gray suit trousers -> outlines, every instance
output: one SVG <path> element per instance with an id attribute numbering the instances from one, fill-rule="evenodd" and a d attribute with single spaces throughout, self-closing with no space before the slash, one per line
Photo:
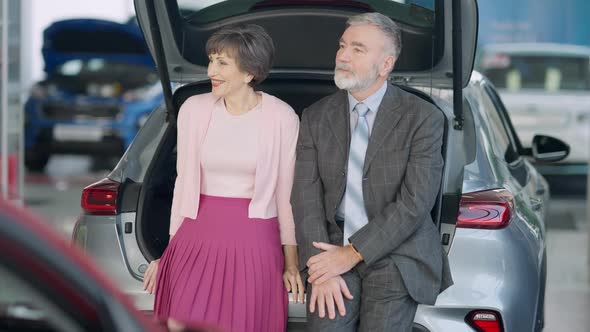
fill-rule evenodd
<path id="1" fill-rule="evenodd" d="M 350 271 L 342 276 L 353 296 L 353 300 L 345 299 L 346 315 L 341 317 L 336 309 L 336 319 L 330 320 L 327 315 L 323 318 L 319 318 L 317 308 L 315 313 L 307 312 L 307 331 L 320 332 L 374 332 L 378 331 L 405 332 L 411 332 L 414 319 L 418 304 L 409 294 L 403 282 L 399 271 L 389 257 L 369 268 L 361 266 Z M 308 303 L 313 285 L 307 284 L 307 299 Z"/>

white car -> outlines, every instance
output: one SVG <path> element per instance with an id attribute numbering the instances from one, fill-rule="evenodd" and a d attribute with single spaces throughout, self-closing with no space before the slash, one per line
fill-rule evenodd
<path id="1" fill-rule="evenodd" d="M 547 165 L 537 165 L 544 175 L 586 175 L 590 152 L 590 47 L 573 45 L 542 43 L 512 43 L 510 44 L 491 44 L 484 47 L 478 66 L 480 71 L 491 80 L 500 93 L 521 141 L 530 144 L 534 136 L 539 134 L 553 136 L 569 144 L 571 148 L 569 156 L 559 164 Z"/>

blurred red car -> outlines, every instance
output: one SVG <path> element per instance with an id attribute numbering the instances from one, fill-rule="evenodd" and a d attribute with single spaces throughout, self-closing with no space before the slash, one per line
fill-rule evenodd
<path id="1" fill-rule="evenodd" d="M 84 253 L 57 235 L 36 217 L 26 210 L 0 200 L 0 281 L 0 332 L 9 331 L 107 331 L 111 332 L 122 331 L 128 332 L 141 331 L 220 331 L 214 327 L 198 326 L 185 327 L 178 329 L 168 329 L 163 322 L 157 322 L 146 314 L 135 309 L 129 299 L 124 295 L 98 270 Z"/>

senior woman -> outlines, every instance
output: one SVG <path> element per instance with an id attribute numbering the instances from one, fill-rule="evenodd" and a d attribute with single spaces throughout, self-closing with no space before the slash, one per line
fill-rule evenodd
<path id="1" fill-rule="evenodd" d="M 271 38 L 262 27 L 250 24 L 228 26 L 214 33 L 207 42 L 206 49 L 209 59 L 208 73 L 213 92 L 190 97 L 181 106 L 178 117 L 177 160 L 177 177 L 174 190 L 170 227 L 171 240 L 161 259 L 152 262 L 145 275 L 144 289 L 156 293 L 154 312 L 157 318 L 214 323 L 230 331 L 284 331 L 286 327 L 288 296 L 286 291 L 292 291 L 296 300 L 303 301 L 303 284 L 299 275 L 297 250 L 290 198 L 294 173 L 295 152 L 299 122 L 297 115 L 288 104 L 266 93 L 255 91 L 254 87 L 266 78 L 272 64 L 274 48 Z"/>

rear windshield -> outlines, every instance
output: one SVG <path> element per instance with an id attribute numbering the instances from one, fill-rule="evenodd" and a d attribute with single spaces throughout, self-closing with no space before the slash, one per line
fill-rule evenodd
<path id="1" fill-rule="evenodd" d="M 205 67 L 208 63 L 208 58 L 204 51 L 206 41 L 212 33 L 224 24 L 236 22 L 259 24 L 267 30 L 273 39 L 276 51 L 274 65 L 275 70 L 309 70 L 332 71 L 334 66 L 334 56 L 347 18 L 351 15 L 376 11 L 388 16 L 401 25 L 403 43 L 402 52 L 396 62 L 396 72 L 412 71 L 416 72 L 429 70 L 442 58 L 444 41 L 442 34 L 443 0 L 365 0 L 361 1 L 343 0 L 238 0 L 230 1 L 208 0 L 177 0 L 178 7 L 171 18 L 173 22 L 179 21 L 174 32 L 177 45 L 184 58 L 194 64 Z"/>
<path id="2" fill-rule="evenodd" d="M 523 89 L 530 89 L 543 90 L 547 92 L 556 92 L 564 90 L 585 91 L 590 90 L 590 59 L 586 57 L 544 56 L 538 55 L 517 55 L 493 54 L 485 57 L 482 62 L 482 71 L 494 84 L 497 88 L 506 89 L 510 91 L 517 91 Z"/>
<path id="3" fill-rule="evenodd" d="M 396 21 L 423 27 L 432 27 L 434 22 L 435 0 L 362 0 L 358 1 L 346 0 L 255 0 L 233 1 L 207 0 L 177 0 L 180 13 L 185 20 L 193 24 L 199 25 L 208 23 L 258 10 L 292 7 L 305 8 L 322 8 L 357 9 L 365 11 L 377 11 L 389 16 Z"/>

